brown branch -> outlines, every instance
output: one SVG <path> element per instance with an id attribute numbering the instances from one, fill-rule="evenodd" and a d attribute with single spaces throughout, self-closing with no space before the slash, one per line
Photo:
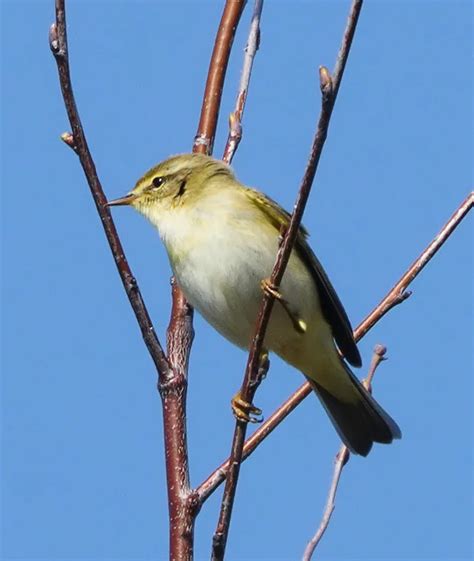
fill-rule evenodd
<path id="1" fill-rule="evenodd" d="M 186 413 L 187 380 L 188 362 L 194 333 L 192 325 L 193 311 L 173 277 L 171 321 L 168 330 L 168 347 L 169 359 L 174 371 L 174 377 L 159 384 L 159 388 L 163 403 L 165 451 L 170 520 L 170 560 L 189 561 L 193 558 L 194 532 L 195 520 L 200 508 L 196 493 L 190 489 L 189 476 L 189 464 L 187 444 Z M 212 54 L 203 99 L 198 129 L 192 151 L 211 154 L 216 130 L 222 92 L 227 66 L 236 29 L 246 2 L 238 0 L 227 0 L 218 29 Z"/>
<path id="2" fill-rule="evenodd" d="M 187 442 L 186 414 L 187 378 L 190 351 L 194 333 L 192 325 L 193 312 L 173 279 L 172 284 L 172 305 L 171 316 L 167 334 L 167 347 L 172 376 L 160 376 L 158 387 L 162 401 L 165 459 L 168 495 L 170 560 L 191 561 L 193 557 L 194 535 L 194 522 L 199 509 L 196 493 L 190 488 L 189 473 L 189 462 Z"/>
<path id="3" fill-rule="evenodd" d="M 353 30 L 345 31 L 342 52 L 345 60 L 337 66 L 339 72 L 333 79 L 326 67 L 321 66 L 319 71 L 322 96 L 321 111 L 309 159 L 288 228 L 283 237 L 270 278 L 271 285 L 278 288 L 288 262 L 298 231 L 326 138 L 330 120 L 340 82 L 342 78 L 345 62 L 348 56 L 352 38 L 362 4 L 362 0 L 354 0 L 351 9 L 351 16 L 346 25 Z M 243 453 L 243 449 L 247 426 L 247 422 L 237 419 L 231 447 L 230 460 L 217 528 L 213 537 L 212 560 L 219 561 L 223 559 L 229 530 L 231 516 Z M 241 398 L 248 403 L 252 402 L 256 390 L 261 381 L 259 377 L 259 365 L 264 337 L 274 302 L 274 297 L 266 292 L 263 297 L 261 306 L 257 318 L 255 331 L 250 350 L 243 382 L 240 391 Z"/>
<path id="4" fill-rule="evenodd" d="M 405 300 L 411 293 L 406 290 L 410 284 L 417 276 L 447 240 L 474 205 L 474 192 L 471 192 L 461 204 L 433 240 L 408 269 L 394 286 L 382 300 L 354 331 L 354 336 L 357 342 L 391 309 Z M 243 450 L 243 459 L 247 459 L 259 445 L 312 391 L 310 384 L 306 383 L 298 388 L 252 435 L 245 443 Z M 207 499 L 225 479 L 230 465 L 229 458 L 220 466 L 204 481 L 196 489 L 201 503 Z"/>
<path id="5" fill-rule="evenodd" d="M 255 0 L 249 33 L 245 50 L 244 59 L 241 77 L 234 112 L 229 115 L 229 132 L 228 137 L 222 158 L 225 163 L 230 164 L 241 140 L 242 136 L 242 118 L 248 92 L 250 80 L 254 59 L 260 43 L 260 22 L 263 5 L 263 0 Z"/>
<path id="6" fill-rule="evenodd" d="M 171 321 L 168 330 L 168 349 L 169 357 L 175 376 L 158 384 L 163 402 L 163 408 L 166 464 L 170 519 L 170 559 L 178 561 L 191 560 L 193 556 L 194 534 L 194 523 L 200 508 L 196 493 L 190 489 L 186 421 L 186 406 L 188 362 L 193 336 L 192 318 L 193 311 L 173 278 Z M 236 29 L 246 2 L 239 0 L 227 0 L 218 29 L 212 54 L 204 93 L 198 129 L 192 151 L 211 154 L 216 130 L 225 75 Z"/>
<path id="7" fill-rule="evenodd" d="M 216 37 L 214 47 L 211 58 L 205 90 L 200 119 L 193 146 L 193 152 L 212 154 L 224 81 L 229 58 L 237 26 L 247 0 L 226 0 L 223 12 Z"/>
<path id="8" fill-rule="evenodd" d="M 178 561 L 190 561 L 193 557 L 195 519 L 201 506 L 194 491 L 190 489 L 186 421 L 186 406 L 188 362 L 194 333 L 192 325 L 193 311 L 173 277 L 171 320 L 168 329 L 168 357 L 174 373 L 172 378 L 160 380 L 159 388 L 163 403 L 165 452 L 170 521 L 170 559 Z M 192 151 L 211 154 L 216 130 L 225 75 L 236 29 L 246 1 L 238 0 L 227 0 L 218 29 L 212 54 L 204 93 L 198 129 Z"/>
<path id="9" fill-rule="evenodd" d="M 75 101 L 71 82 L 68 51 L 66 25 L 65 0 L 56 0 L 56 22 L 50 26 L 49 43 L 57 64 L 60 84 L 67 113 L 73 133 L 64 133 L 61 137 L 77 154 L 83 169 L 112 253 L 121 279 L 140 328 L 146 345 L 158 372 L 165 374 L 169 373 L 169 365 L 156 334 L 136 281 L 129 266 L 109 210 L 105 205 L 107 201 L 97 174 L 94 162 L 90 153 Z"/>
<path id="10" fill-rule="evenodd" d="M 412 264 L 398 282 L 389 293 L 375 308 L 358 328 L 360 338 L 382 317 L 392 308 L 408 297 L 410 293 L 405 291 L 409 285 L 429 262 L 450 236 L 469 211 L 474 205 L 474 192 L 471 192 L 465 199 L 425 250 L 421 254 Z"/>
<path id="11" fill-rule="evenodd" d="M 335 458 L 333 476 L 329 491 L 325 509 L 319 526 L 315 534 L 308 543 L 305 549 L 303 556 L 302 561 L 310 561 L 316 548 L 323 536 L 328 526 L 335 508 L 335 499 L 342 471 L 344 467 L 350 459 L 350 451 L 343 443 Z M 379 345 L 375 346 L 367 378 L 362 383 L 367 390 L 372 394 L 372 382 L 376 371 L 381 362 L 385 359 L 386 347 Z"/>

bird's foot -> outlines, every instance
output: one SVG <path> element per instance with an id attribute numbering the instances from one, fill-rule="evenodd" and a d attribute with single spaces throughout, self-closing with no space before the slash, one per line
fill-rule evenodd
<path id="1" fill-rule="evenodd" d="M 248 402 L 241 397 L 241 393 L 239 390 L 234 396 L 231 401 L 232 410 L 234 415 L 238 420 L 247 422 L 256 423 L 260 423 L 263 421 L 262 414 L 262 410 L 254 406 L 252 403 Z"/>
<path id="2" fill-rule="evenodd" d="M 263 279 L 261 282 L 261 287 L 263 291 L 272 296 L 280 303 L 288 315 L 292 323 L 294 328 L 298 333 L 303 334 L 307 331 L 307 325 L 305 321 L 301 319 L 295 311 L 291 309 L 289 302 L 285 299 L 275 286 L 271 282 L 269 279 Z"/>
<path id="3" fill-rule="evenodd" d="M 268 351 L 265 349 L 263 349 L 260 354 L 259 361 L 257 381 L 258 384 L 266 378 L 270 364 L 269 355 Z"/>

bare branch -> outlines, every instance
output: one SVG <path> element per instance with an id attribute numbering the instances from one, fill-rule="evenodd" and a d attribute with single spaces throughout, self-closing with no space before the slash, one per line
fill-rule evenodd
<path id="1" fill-rule="evenodd" d="M 392 308 L 405 300 L 411 293 L 407 292 L 407 288 L 429 262 L 450 236 L 465 216 L 474 205 L 474 192 L 471 192 L 461 204 L 437 235 L 422 253 L 411 265 L 406 272 L 389 293 L 376 307 L 358 328 L 358 335 L 360 338 L 382 317 Z"/>
<path id="2" fill-rule="evenodd" d="M 354 331 L 354 336 L 357 342 L 392 308 L 405 300 L 411 293 L 406 290 L 411 283 L 452 234 L 474 205 L 474 194 L 472 191 L 456 210 L 448 221 L 430 243 L 378 305 L 362 322 Z M 298 388 L 252 435 L 245 443 L 243 450 L 243 459 L 247 459 L 254 451 L 293 410 L 312 392 L 310 384 L 306 383 Z M 200 502 L 205 501 L 226 478 L 230 463 L 229 459 L 222 464 L 204 481 L 197 488 Z"/>
<path id="3" fill-rule="evenodd" d="M 210 63 L 199 124 L 193 146 L 193 152 L 212 154 L 219 112 L 220 104 L 226 71 L 236 29 L 247 0 L 226 0 L 224 9 L 219 26 Z"/>
<path id="4" fill-rule="evenodd" d="M 229 115 L 229 132 L 228 137 L 222 158 L 225 163 L 230 164 L 241 140 L 242 136 L 242 118 L 248 92 L 252 69 L 255 56 L 260 44 L 260 22 L 263 5 L 263 0 L 255 0 L 249 33 L 245 50 L 242 72 L 234 111 Z"/>
<path id="5" fill-rule="evenodd" d="M 344 32 L 342 53 L 345 58 L 343 62 L 336 67 L 340 70 L 333 79 L 325 67 L 320 67 L 320 83 L 322 95 L 321 111 L 309 159 L 288 228 L 283 237 L 270 278 L 270 284 L 277 289 L 281 281 L 295 241 L 326 138 L 330 120 L 352 39 L 360 10 L 362 6 L 362 0 L 355 0 L 351 8 L 351 15 L 346 26 L 354 29 Z M 226 545 L 232 511 L 242 458 L 247 422 L 237 419 L 231 449 L 230 460 L 218 523 L 213 539 L 212 556 L 213 561 L 223 560 Z M 258 376 L 261 353 L 265 333 L 273 306 L 274 298 L 270 292 L 265 292 L 257 318 L 255 332 L 251 345 L 243 382 L 240 391 L 241 398 L 245 401 L 251 403 L 260 381 Z"/>
<path id="6" fill-rule="evenodd" d="M 105 205 L 107 201 L 97 174 L 94 162 L 90 153 L 75 101 L 71 80 L 68 53 L 65 5 L 65 0 L 56 0 L 56 22 L 51 25 L 49 36 L 49 44 L 57 64 L 60 84 L 67 113 L 72 129 L 72 133 L 63 133 L 62 140 L 75 151 L 78 156 L 83 169 L 113 256 L 121 279 L 140 328 L 147 348 L 158 371 L 162 374 L 169 374 L 169 365 L 162 347 L 158 339 L 135 278 L 129 266 L 109 210 Z"/>
<path id="7" fill-rule="evenodd" d="M 344 467 L 350 459 L 350 450 L 343 444 L 340 449 L 335 458 L 333 476 L 325 508 L 320 525 L 315 534 L 308 543 L 305 549 L 303 556 L 302 561 L 310 561 L 316 548 L 323 536 L 328 526 L 335 508 L 335 500 L 339 482 Z M 376 371 L 381 362 L 385 360 L 386 348 L 380 344 L 375 346 L 367 378 L 362 382 L 365 388 L 371 393 L 372 383 Z"/>

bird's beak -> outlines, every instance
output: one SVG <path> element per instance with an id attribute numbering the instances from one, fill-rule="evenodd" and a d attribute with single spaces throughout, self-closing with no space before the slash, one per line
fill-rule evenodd
<path id="1" fill-rule="evenodd" d="M 112 200 L 107 202 L 106 205 L 107 207 L 116 206 L 121 206 L 130 205 L 132 204 L 134 200 L 136 200 L 138 196 L 135 194 L 131 193 L 129 194 L 128 194 L 123 197 Z"/>

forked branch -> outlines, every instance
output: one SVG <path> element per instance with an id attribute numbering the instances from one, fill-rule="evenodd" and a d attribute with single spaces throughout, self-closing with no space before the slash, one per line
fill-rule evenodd
<path id="1" fill-rule="evenodd" d="M 376 307 L 369 314 L 354 331 L 355 340 L 359 341 L 390 310 L 407 299 L 411 293 L 407 290 L 410 285 L 453 233 L 474 206 L 474 192 L 471 192 L 464 200 L 434 238 Z M 312 391 L 308 382 L 299 387 L 252 435 L 245 443 L 243 450 L 243 459 L 248 458 L 254 451 L 275 429 Z M 230 463 L 230 458 L 222 464 L 204 481 L 196 489 L 200 502 L 205 501 L 226 478 Z"/>

